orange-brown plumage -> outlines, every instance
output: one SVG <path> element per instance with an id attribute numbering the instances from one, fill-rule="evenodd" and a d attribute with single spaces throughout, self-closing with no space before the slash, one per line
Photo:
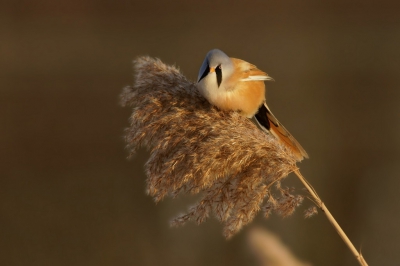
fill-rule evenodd
<path id="1" fill-rule="evenodd" d="M 304 158 L 308 158 L 308 154 L 304 149 L 299 143 L 290 133 L 276 118 L 269 109 L 265 102 L 262 108 L 261 107 L 255 117 L 260 126 L 268 130 L 284 145 L 290 148 L 296 157 L 299 161 Z M 257 117 L 258 115 L 265 116 L 268 120 L 269 129 L 267 128 L 259 121 Z"/>
<path id="2" fill-rule="evenodd" d="M 249 76 L 262 76 L 269 77 L 266 73 L 260 70 L 253 65 L 245 61 L 235 58 L 231 58 L 235 69 L 240 70 L 234 72 L 231 77 L 229 77 L 227 81 L 228 87 L 232 87 L 231 95 L 227 99 L 227 105 L 233 108 L 226 108 L 229 110 L 238 110 L 244 115 L 248 117 L 252 117 L 257 111 L 259 106 L 264 102 L 265 98 L 265 83 L 261 80 L 250 81 L 246 82 L 241 80 L 249 78 Z"/>
<path id="3" fill-rule="evenodd" d="M 221 98 L 219 103 L 215 104 L 220 108 L 226 110 L 235 110 L 240 111 L 244 116 L 251 117 L 257 112 L 258 108 L 263 102 L 265 98 L 265 86 L 264 82 L 259 80 L 248 82 L 241 82 L 240 80 L 248 78 L 251 76 L 262 76 L 269 77 L 266 73 L 258 69 L 253 65 L 245 61 L 235 58 L 231 58 L 235 68 L 239 70 L 234 72 L 230 77 L 226 79 L 226 87 L 229 88 L 225 98 Z"/>

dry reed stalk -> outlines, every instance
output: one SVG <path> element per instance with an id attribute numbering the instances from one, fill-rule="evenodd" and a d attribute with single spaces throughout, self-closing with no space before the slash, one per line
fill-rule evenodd
<path id="1" fill-rule="evenodd" d="M 310 194 L 314 202 L 321 210 L 326 216 L 339 235 L 345 243 L 349 248 L 358 261 L 360 265 L 364 266 L 368 266 L 367 262 L 366 262 L 361 253 L 359 253 L 345 233 L 328 209 L 322 201 L 314 189 L 309 183 L 302 175 L 298 169 L 294 171 L 294 172 L 306 188 Z"/>
<path id="2" fill-rule="evenodd" d="M 136 76 L 134 87 L 125 87 L 120 97 L 122 105 L 134 107 L 130 120 L 130 127 L 126 129 L 126 142 L 131 156 L 141 146 L 151 149 L 151 155 L 145 166 L 147 177 L 147 192 L 158 202 L 168 195 L 174 197 L 181 193 L 202 194 L 201 200 L 186 213 L 172 220 L 171 225 L 181 225 L 190 220 L 202 223 L 213 213 L 224 225 L 224 236 L 230 238 L 254 218 L 262 208 L 266 217 L 273 211 L 284 217 L 292 214 L 305 198 L 300 195 L 293 195 L 293 190 L 281 187 L 281 180 L 294 171 L 307 188 L 317 204 L 325 213 L 329 213 L 314 191 L 300 174 L 297 169 L 295 156 L 272 137 L 259 130 L 251 121 L 235 112 L 225 112 L 217 109 L 199 94 L 194 84 L 186 79 L 175 67 L 166 65 L 159 60 L 148 57 L 139 57 L 134 63 Z M 357 254 L 358 260 L 362 261 L 362 256 Z M 314 213 L 311 209 L 308 216 Z"/>

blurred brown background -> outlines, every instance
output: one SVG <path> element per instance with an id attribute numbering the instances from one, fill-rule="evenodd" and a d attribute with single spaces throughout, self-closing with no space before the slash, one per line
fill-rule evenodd
<path id="1" fill-rule="evenodd" d="M 361 249 L 370 265 L 400 265 L 400 206 L 397 202 L 400 188 L 400 5 L 395 2 L 337 1 L 243 1 L 239 2 L 217 1 L 69 1 L 0 1 L 0 265 L 255 265 L 244 239 L 249 226 L 228 242 L 223 238 L 221 225 L 212 218 L 200 227 L 191 223 L 181 228 L 169 228 L 169 219 L 186 210 L 196 199 L 192 197 L 181 197 L 176 200 L 168 199 L 157 205 L 145 193 L 145 177 L 142 170 L 148 154 L 143 150 L 134 160 L 127 161 L 122 138 L 123 130 L 128 124 L 129 109 L 118 106 L 118 96 L 124 86 L 133 83 L 131 61 L 139 55 L 149 55 L 161 58 L 164 62 L 178 65 L 184 74 L 194 80 L 207 50 L 218 47 L 229 55 L 252 62 L 272 76 L 277 82 L 268 83 L 268 102 L 275 114 L 309 152 L 311 158 L 300 164 L 302 170 L 357 247 Z M 291 218 L 283 219 L 275 216 L 268 220 L 258 217 L 254 223 L 272 230 L 302 259 L 317 265 L 358 265 L 322 213 L 306 221 L 299 209 Z M 296 177 L 290 176 L 289 185 Z"/>

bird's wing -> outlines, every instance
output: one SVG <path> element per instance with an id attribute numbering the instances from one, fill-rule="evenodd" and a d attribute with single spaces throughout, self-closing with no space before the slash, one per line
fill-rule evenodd
<path id="1" fill-rule="evenodd" d="M 231 58 L 232 62 L 236 66 L 234 67 L 241 71 L 236 72 L 240 75 L 239 80 L 242 81 L 258 81 L 273 80 L 268 74 L 263 71 L 259 69 L 254 65 L 243 60 L 235 58 Z"/>
<path id="2" fill-rule="evenodd" d="M 298 160 L 300 161 L 304 158 L 308 158 L 308 154 L 299 143 L 289 132 L 277 119 L 272 113 L 265 102 L 260 107 L 258 111 L 254 116 L 256 120 L 262 129 L 273 134 L 279 141 L 292 150 Z"/>

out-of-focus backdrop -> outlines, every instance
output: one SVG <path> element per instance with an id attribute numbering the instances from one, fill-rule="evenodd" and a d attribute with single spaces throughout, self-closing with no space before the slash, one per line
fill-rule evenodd
<path id="1" fill-rule="evenodd" d="M 128 125 L 129 108 L 120 108 L 118 96 L 123 87 L 133 83 L 132 60 L 141 54 L 157 57 L 170 64 L 176 64 L 187 77 L 194 80 L 205 55 L 211 48 L 220 48 L 229 55 L 254 63 L 276 80 L 268 83 L 268 102 L 274 113 L 308 151 L 310 158 L 299 165 L 356 246 L 361 249 L 370 265 L 400 265 L 400 217 L 399 193 L 400 181 L 400 3 L 383 1 L 227 1 L 66 1 L 0 1 L 0 259 L 2 265 L 255 265 L 246 243 L 248 226 L 228 242 L 222 237 L 222 226 L 213 218 L 200 226 L 191 223 L 181 228 L 169 228 L 169 220 L 187 209 L 197 198 L 188 196 L 155 204 L 145 193 L 145 178 L 143 167 L 148 155 L 144 149 L 129 162 L 122 137 L 124 128 Z M 292 216 L 285 219 L 274 216 L 267 220 L 259 216 L 253 223 L 273 231 L 298 257 L 315 265 L 358 265 L 322 213 L 310 219 L 303 219 L 302 209 Z M 287 181 L 296 183 L 293 175 Z"/>

